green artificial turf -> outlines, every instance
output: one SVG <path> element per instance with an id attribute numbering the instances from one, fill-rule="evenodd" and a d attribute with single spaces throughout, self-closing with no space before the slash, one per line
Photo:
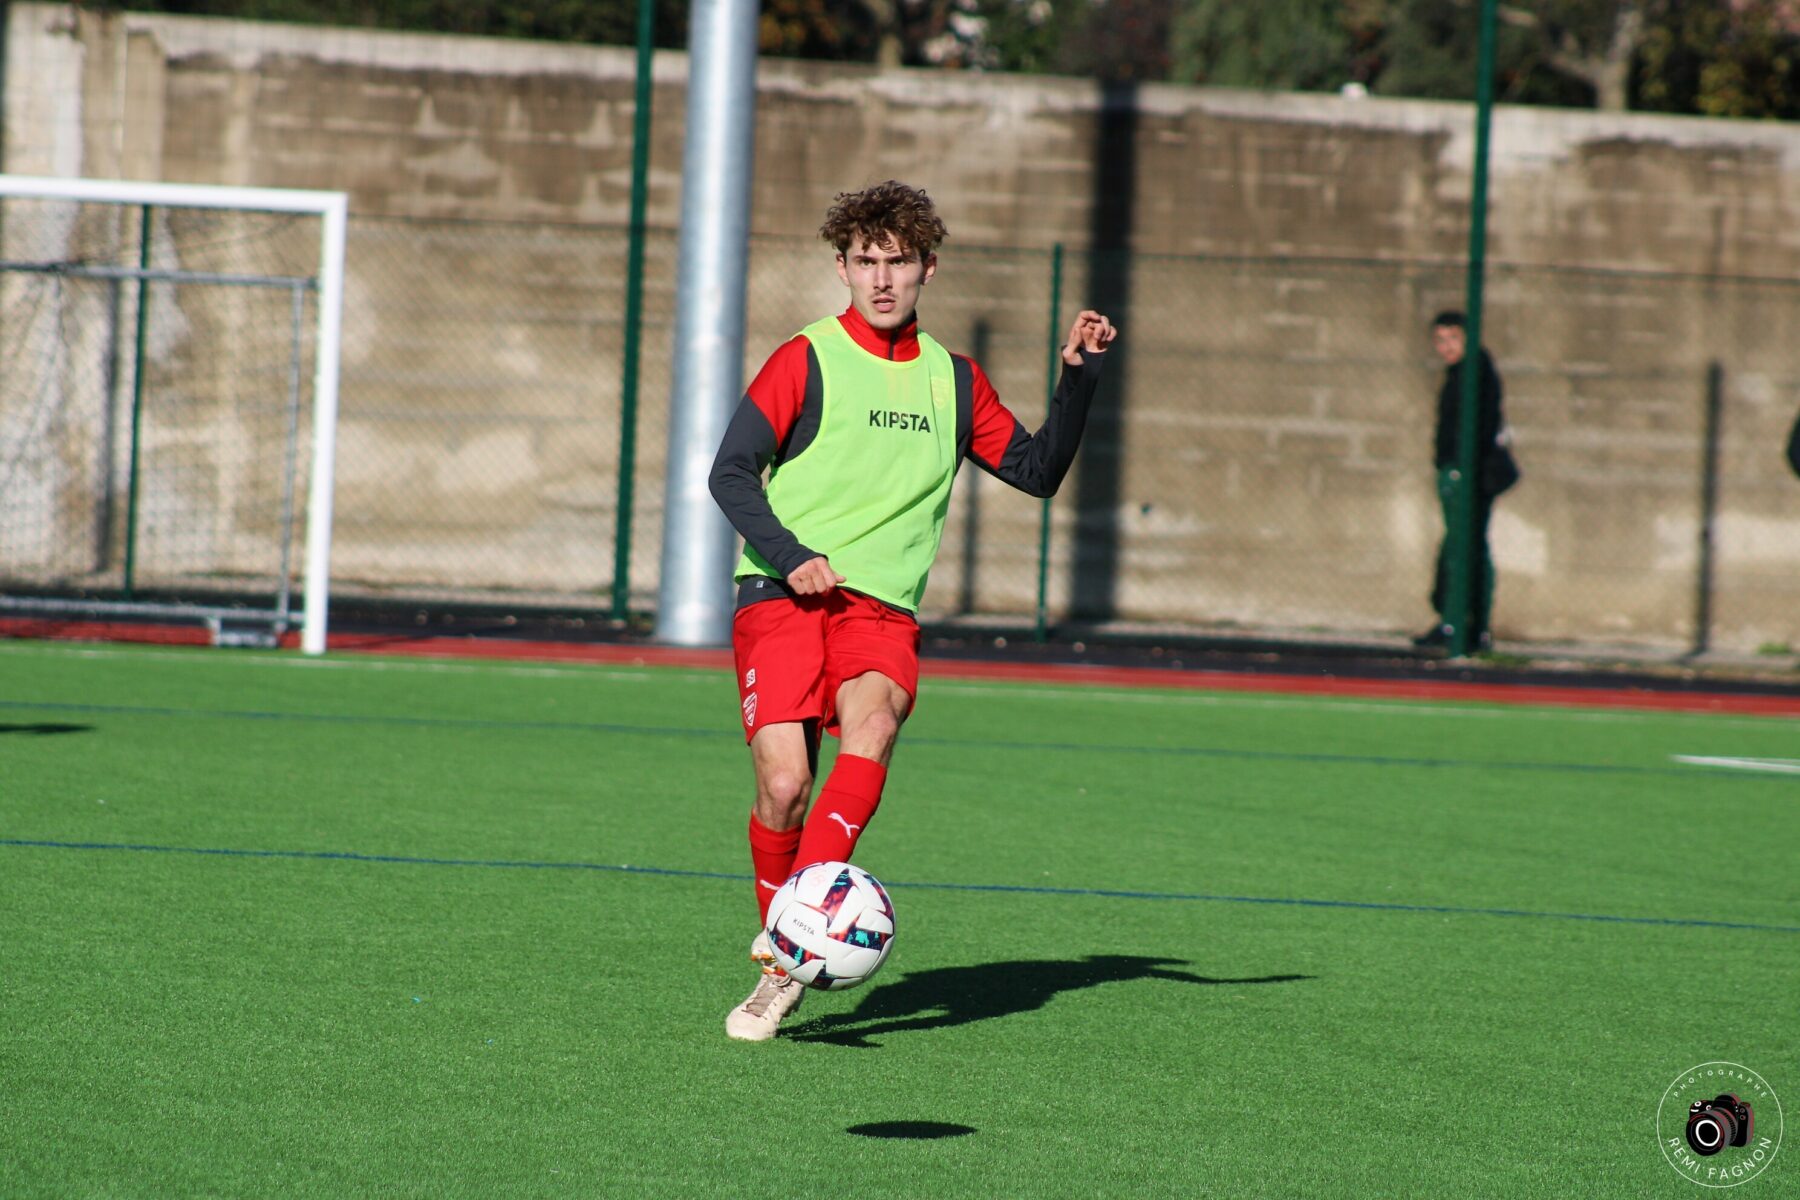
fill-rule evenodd
<path id="1" fill-rule="evenodd" d="M 1795 757 L 1794 722 L 1749 718 L 926 681 L 860 862 L 890 885 L 900 927 L 884 973 L 856 992 L 812 994 L 776 1043 L 730 1043 L 721 1020 L 755 978 L 743 955 L 755 927 L 744 834 L 751 776 L 723 673 L 0 643 L 0 1196 L 209 1195 L 1625 1197 L 1695 1195 L 1658 1151 L 1657 1104 L 1679 1072 L 1712 1059 L 1742 1063 L 1800 1102 L 1800 777 L 1685 766 L 1672 755 Z M 1743 1195 L 1800 1194 L 1800 1148 L 1787 1147 Z"/>

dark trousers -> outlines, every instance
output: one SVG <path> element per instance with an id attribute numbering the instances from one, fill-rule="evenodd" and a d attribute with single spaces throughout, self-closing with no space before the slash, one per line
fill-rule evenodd
<path id="1" fill-rule="evenodd" d="M 1488 541 L 1488 528 L 1495 497 L 1477 492 L 1472 501 L 1469 531 L 1473 561 L 1469 620 L 1466 636 L 1472 642 L 1488 631 L 1494 591 L 1494 569 Z M 1452 520 L 1452 496 L 1446 470 L 1439 470 L 1439 490 L 1446 531 L 1438 553 L 1431 603 L 1445 625 L 1452 623 L 1448 612 L 1450 531 Z"/>

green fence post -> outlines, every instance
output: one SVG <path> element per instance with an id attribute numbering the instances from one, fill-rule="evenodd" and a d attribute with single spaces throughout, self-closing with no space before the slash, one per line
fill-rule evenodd
<path id="1" fill-rule="evenodd" d="M 655 0 L 638 0 L 637 46 L 632 173 L 621 387 L 621 418 L 615 534 L 615 555 L 611 617 L 621 621 L 629 616 L 629 583 L 641 328 L 650 123 L 653 86 L 652 72 Z"/>
<path id="2" fill-rule="evenodd" d="M 1460 657 L 1470 650 L 1469 626 L 1473 594 L 1474 543 L 1470 535 L 1479 460 L 1477 407 L 1479 392 L 1489 148 L 1495 57 L 1496 0 L 1481 0 L 1476 107 L 1477 111 L 1465 311 L 1466 348 L 1462 362 L 1457 471 L 1460 475 L 1451 501 L 1451 526 L 1446 535 L 1450 570 L 1445 594 L 1450 628 L 1448 652 Z"/>
<path id="3" fill-rule="evenodd" d="M 1046 413 L 1053 401 L 1059 375 L 1060 359 L 1059 312 L 1063 270 L 1064 245 L 1059 242 L 1054 245 L 1052 253 L 1048 337 L 1048 364 L 1046 384 Z M 1048 641 L 1047 596 L 1051 509 L 1051 499 L 1045 498 L 1041 505 L 1038 570 L 1036 602 L 1035 640 L 1040 643 Z"/>
<path id="4" fill-rule="evenodd" d="M 141 418 L 147 343 L 148 303 L 148 279 L 141 273 L 137 281 L 137 305 L 132 386 L 131 419 L 128 459 L 128 493 L 123 574 L 123 598 L 128 601 L 134 598 L 141 433 Z M 151 255 L 152 207 L 146 204 L 141 211 L 138 265 L 141 272 L 149 270 Z"/>

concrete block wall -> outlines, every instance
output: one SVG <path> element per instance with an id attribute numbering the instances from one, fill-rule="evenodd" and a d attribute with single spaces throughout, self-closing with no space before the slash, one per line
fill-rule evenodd
<path id="1" fill-rule="evenodd" d="M 1471 183 L 1472 111 L 1460 105 L 1146 86 L 1115 91 L 1077 80 L 760 63 L 748 375 L 780 337 L 843 302 L 824 248 L 809 240 L 834 192 L 893 175 L 929 186 L 953 230 L 924 319 L 944 342 L 982 355 L 1009 403 L 1034 424 L 1043 399 L 1050 247 L 1069 252 L 1059 320 L 1085 302 L 1112 310 L 1127 338 L 1080 467 L 1052 508 L 1052 604 L 1058 610 L 1143 622 L 1395 633 L 1421 627 L 1439 523 L 1428 461 L 1437 369 L 1424 332 L 1433 311 L 1460 305 Z M 3 161 L 10 172 L 345 189 L 353 216 L 338 565 L 372 587 L 522 587 L 597 595 L 609 585 L 621 282 L 634 113 L 630 50 L 331 30 L 12 4 L 7 44 Z M 1710 643 L 1741 648 L 1800 642 L 1800 482 L 1785 474 L 1778 448 L 1800 398 L 1800 130 L 1782 125 L 1502 107 L 1494 122 L 1487 323 L 1526 480 L 1496 511 L 1502 635 L 1681 645 L 1695 638 L 1708 372 L 1723 381 Z M 685 57 L 657 55 L 649 221 L 652 227 L 635 593 L 654 596 L 673 237 L 679 203 Z M 1034 593 L 1038 505 L 965 477 L 927 605 L 939 612 L 1028 613 Z"/>

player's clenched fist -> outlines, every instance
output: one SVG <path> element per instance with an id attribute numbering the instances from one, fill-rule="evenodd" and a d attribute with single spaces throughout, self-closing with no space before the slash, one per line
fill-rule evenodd
<path id="1" fill-rule="evenodd" d="M 1093 310 L 1083 310 L 1076 317 L 1061 352 L 1062 360 L 1069 366 L 1081 366 L 1083 352 L 1092 354 L 1104 352 L 1117 337 L 1117 330 L 1106 316 Z"/>
<path id="2" fill-rule="evenodd" d="M 787 576 L 787 583 L 797 595 L 822 594 L 845 582 L 845 578 L 832 570 L 826 557 L 820 556 L 807 561 Z"/>

